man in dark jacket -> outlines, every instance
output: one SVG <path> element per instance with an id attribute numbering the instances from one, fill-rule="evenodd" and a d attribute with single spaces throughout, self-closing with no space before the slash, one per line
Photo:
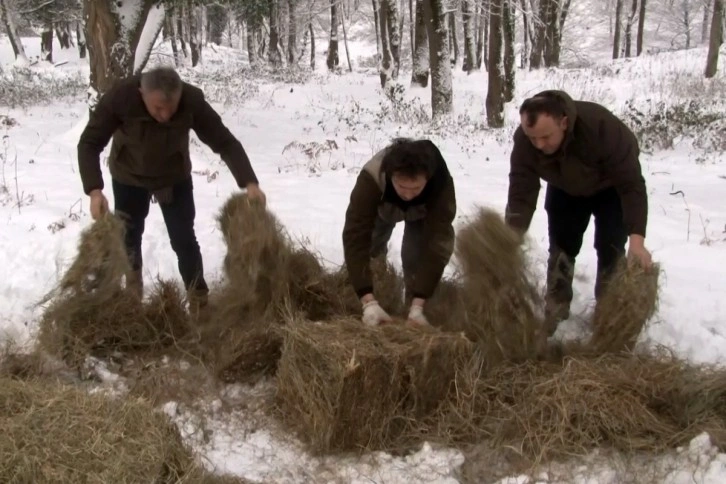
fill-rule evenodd
<path id="1" fill-rule="evenodd" d="M 126 225 L 125 243 L 134 273 L 127 275 L 127 287 L 141 297 L 143 293 L 142 262 L 141 248 L 145 222 L 153 195 L 160 205 L 172 247 L 177 255 L 179 270 L 187 291 L 190 304 L 205 306 L 208 288 L 203 276 L 202 257 L 194 229 L 195 210 L 189 149 L 189 130 L 194 129 L 198 138 L 224 159 L 240 188 L 246 188 L 249 198 L 266 201 L 249 160 L 241 144 L 224 125 L 220 117 L 206 101 L 201 90 L 182 81 L 172 68 L 158 68 L 119 82 L 102 96 L 92 113 L 78 144 L 78 160 L 84 192 L 90 197 L 90 210 L 93 218 L 97 219 L 108 210 L 108 203 L 102 191 L 104 187 L 99 156 L 113 137 L 109 160 L 115 211 L 124 217 Z"/>
<path id="2" fill-rule="evenodd" d="M 351 282 L 362 304 L 364 324 L 375 325 L 392 320 L 375 299 L 370 267 L 370 259 L 385 254 L 393 229 L 398 222 L 405 222 L 402 246 L 402 262 L 407 296 L 412 299 L 407 321 L 412 324 L 424 325 L 429 324 L 423 312 L 424 303 L 433 293 L 453 252 L 454 240 L 453 222 L 456 212 L 456 205 L 454 184 L 445 161 L 437 147 L 429 140 L 398 139 L 378 153 L 364 165 L 351 194 L 343 234 L 344 255 Z"/>
<path id="3" fill-rule="evenodd" d="M 641 171 L 638 142 L 631 130 L 607 109 L 595 103 L 573 100 L 563 91 L 544 91 L 525 101 L 520 108 L 521 125 L 515 133 L 511 158 L 510 179 L 506 217 L 510 225 L 524 232 L 530 225 L 537 203 L 541 178 L 547 182 L 545 209 L 548 215 L 549 253 L 547 276 L 546 330 L 553 334 L 559 322 L 569 317 L 575 259 L 581 248 L 584 233 L 593 215 L 595 223 L 595 247 L 598 259 L 595 295 L 600 298 L 617 262 L 625 253 L 625 245 L 628 240 L 628 256 L 647 268 L 652 265 L 651 256 L 644 245 L 648 212 L 648 201 L 646 187 Z"/>

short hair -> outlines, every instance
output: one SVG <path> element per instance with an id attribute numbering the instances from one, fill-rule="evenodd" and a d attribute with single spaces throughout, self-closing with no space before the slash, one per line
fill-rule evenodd
<path id="1" fill-rule="evenodd" d="M 567 115 L 566 103 L 562 97 L 555 93 L 550 91 L 541 93 L 525 100 L 522 104 L 519 111 L 521 115 L 526 115 L 526 123 L 528 127 L 534 126 L 537 122 L 541 114 L 545 114 L 557 120 L 561 119 Z"/>
<path id="2" fill-rule="evenodd" d="M 433 176 L 443 156 L 431 140 L 415 140 L 408 138 L 397 138 L 388 146 L 381 162 L 381 169 L 389 178 L 395 174 L 410 178 L 414 178 L 420 175 L 424 175 L 427 180 Z"/>
<path id="3" fill-rule="evenodd" d="M 174 68 L 168 67 L 157 67 L 141 74 L 141 79 L 140 81 L 142 90 L 148 92 L 161 91 L 167 99 L 180 92 L 182 88 L 182 81 L 179 75 Z"/>

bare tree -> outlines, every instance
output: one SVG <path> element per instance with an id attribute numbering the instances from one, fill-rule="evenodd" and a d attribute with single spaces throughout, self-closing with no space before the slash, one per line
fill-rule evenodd
<path id="1" fill-rule="evenodd" d="M 375 30 L 376 37 L 377 57 L 377 62 L 381 63 L 382 55 L 382 42 L 381 38 L 380 17 L 380 3 L 376 0 L 372 0 L 373 13 Z"/>
<path id="2" fill-rule="evenodd" d="M 614 30 L 613 45 L 612 58 L 617 60 L 620 56 L 621 48 L 620 42 L 621 30 L 621 24 L 622 8 L 623 0 L 616 0 L 616 5 L 614 23 Z"/>
<path id="3" fill-rule="evenodd" d="M 456 9 L 451 8 L 448 18 L 449 24 L 449 29 L 450 55 L 453 54 L 452 62 L 454 65 L 458 65 L 460 56 L 458 37 Z"/>
<path id="4" fill-rule="evenodd" d="M 288 64 L 293 65 L 297 63 L 297 12 L 298 0 L 288 0 L 288 37 L 287 48 Z"/>
<path id="5" fill-rule="evenodd" d="M 424 8 L 424 2 L 428 0 L 416 0 L 414 43 L 414 48 L 412 58 L 412 85 L 427 87 L 429 78 L 429 50 L 428 35 L 425 21 Z"/>
<path id="6" fill-rule="evenodd" d="M 280 67 L 283 63 L 283 55 L 280 43 L 280 29 L 279 0 L 271 0 L 269 6 L 269 55 L 268 60 L 273 67 Z"/>
<path id="7" fill-rule="evenodd" d="M 465 72 L 470 73 L 478 69 L 476 61 L 475 19 L 475 5 L 474 0 L 462 0 L 461 6 L 462 10 L 463 27 L 464 33 L 464 52 L 465 52 L 463 65 L 462 67 Z"/>
<path id="8" fill-rule="evenodd" d="M 713 4 L 711 20 L 710 39 L 705 72 L 705 77 L 710 78 L 714 77 L 717 71 L 718 63 L 719 51 L 724 39 L 723 28 L 724 6 L 723 0 L 714 0 Z"/>
<path id="9" fill-rule="evenodd" d="M 145 0 L 134 2 L 130 0 L 117 0 L 113 3 L 93 0 L 84 0 L 84 14 L 86 21 L 90 70 L 90 85 L 98 93 L 103 93 L 110 87 L 115 80 L 132 75 L 134 69 L 135 53 L 142 31 L 151 8 L 157 2 L 153 0 Z M 132 16 L 133 22 L 128 19 L 121 19 L 127 2 L 137 6 L 136 15 Z M 91 98 L 91 104 L 94 105 L 95 99 Z"/>
<path id="10" fill-rule="evenodd" d="M 310 45 L 311 49 L 310 56 L 310 66 L 312 70 L 315 70 L 316 64 L 315 52 L 316 42 L 314 30 L 312 22 L 308 23 L 308 29 L 310 37 Z"/>
<path id="11" fill-rule="evenodd" d="M 391 78 L 395 80 L 398 76 L 400 68 L 400 58 L 401 36 L 399 17 L 399 5 L 397 0 L 381 0 L 381 4 L 386 3 L 387 8 L 385 10 L 387 18 L 386 26 L 388 30 L 388 40 L 392 63 L 391 74 Z"/>
<path id="12" fill-rule="evenodd" d="M 632 27 L 636 16 L 638 12 L 638 0 L 632 0 L 631 9 L 629 14 L 626 19 L 625 32 L 625 57 L 631 57 L 632 31 Z"/>
<path id="13" fill-rule="evenodd" d="M 330 0 L 330 13 L 331 17 L 330 30 L 330 36 L 327 59 L 327 66 L 329 70 L 334 70 L 339 64 L 339 52 L 338 29 L 338 0 Z"/>
<path id="14" fill-rule="evenodd" d="M 79 58 L 86 58 L 87 52 L 87 43 L 85 33 L 86 30 L 84 26 L 81 22 L 76 22 L 76 32 L 77 44 L 79 52 Z"/>
<path id="15" fill-rule="evenodd" d="M 503 81 L 504 79 L 503 96 L 505 102 L 509 102 L 514 98 L 515 82 L 515 52 L 514 48 L 515 36 L 515 0 L 502 0 L 501 8 L 502 10 L 501 19 L 503 35 L 503 47 L 504 57 L 503 62 L 504 68 Z"/>
<path id="16" fill-rule="evenodd" d="M 646 10 L 646 0 L 640 0 L 640 7 L 638 17 L 638 28 L 636 46 L 636 55 L 639 56 L 641 55 L 643 49 L 644 33 L 645 18 Z"/>
<path id="17" fill-rule="evenodd" d="M 531 11 L 529 7 L 530 3 L 526 0 L 520 0 L 520 7 L 522 15 L 522 39 L 523 45 L 521 57 L 521 67 L 525 68 L 529 66 L 530 59 L 531 45 L 534 42 L 533 24 L 531 20 Z"/>
<path id="18" fill-rule="evenodd" d="M 449 113 L 453 110 L 453 95 L 451 69 L 448 44 L 449 33 L 447 27 L 446 17 L 449 5 L 447 0 L 424 0 L 424 15 L 428 36 L 431 73 L 432 112 L 434 119 Z"/>
<path id="19" fill-rule="evenodd" d="M 201 60 L 202 54 L 202 42 L 201 33 L 202 29 L 201 14 L 200 10 L 204 7 L 195 7 L 193 0 L 187 0 L 186 12 L 187 16 L 188 27 L 192 66 L 198 65 Z"/>
<path id="20" fill-rule="evenodd" d="M 13 19 L 13 13 L 10 0 L 0 0 L 0 19 L 9 39 L 16 61 L 23 63 L 27 63 L 27 57 L 21 39 L 18 35 L 14 20 Z"/>
<path id="21" fill-rule="evenodd" d="M 379 73 L 381 85 L 384 88 L 393 76 L 393 58 L 391 50 L 389 22 L 391 18 L 388 12 L 390 6 L 391 0 L 380 0 L 379 7 L 379 22 L 381 38 L 381 56 L 379 60 Z"/>
<path id="22" fill-rule="evenodd" d="M 207 22 L 208 38 L 213 44 L 222 45 L 224 33 L 228 22 L 228 11 L 224 6 L 218 3 L 210 3 L 206 6 L 207 12 Z"/>
<path id="23" fill-rule="evenodd" d="M 488 87 L 486 99 L 487 123 L 489 127 L 496 128 L 504 126 L 504 118 L 503 114 L 504 106 L 504 76 L 502 68 L 502 18 L 503 0 L 491 0 L 490 14 L 489 45 Z"/>
<path id="24" fill-rule="evenodd" d="M 489 0 L 479 0 L 478 3 L 479 12 L 478 16 L 477 49 L 476 58 L 477 66 L 480 70 L 483 65 L 486 67 L 487 48 L 488 44 L 489 12 Z"/>

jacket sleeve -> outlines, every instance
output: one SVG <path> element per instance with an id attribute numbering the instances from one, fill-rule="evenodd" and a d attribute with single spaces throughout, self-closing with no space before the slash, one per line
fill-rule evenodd
<path id="1" fill-rule="evenodd" d="M 345 223 L 343 231 L 343 241 L 344 257 L 350 280 L 356 293 L 360 297 L 373 292 L 373 285 L 370 267 L 370 255 L 372 243 L 372 235 L 378 211 L 378 203 L 382 194 L 376 182 L 368 172 L 362 170 L 351 193 L 349 204 L 346 212 Z"/>
<path id="2" fill-rule="evenodd" d="M 195 102 L 193 129 L 201 141 L 211 148 L 214 153 L 218 154 L 229 168 L 238 186 L 243 189 L 248 183 L 259 183 L 249 159 L 243 147 L 239 141 L 224 124 L 220 116 L 205 99 L 202 91 L 197 91 L 198 98 Z"/>
<path id="3" fill-rule="evenodd" d="M 437 286 L 450 259 L 454 249 L 455 233 L 453 226 L 457 208 L 454 182 L 450 174 L 440 194 L 429 208 L 424 224 L 423 237 L 424 235 L 425 246 L 422 252 L 420 264 L 414 280 L 413 297 L 427 299 L 431 297 Z"/>
<path id="4" fill-rule="evenodd" d="M 526 144 L 530 142 L 521 133 L 517 132 L 514 137 L 514 144 L 510 159 L 510 165 L 508 198 L 505 213 L 505 219 L 508 225 L 524 233 L 529 229 L 537 204 L 539 192 L 541 188 L 540 179 L 533 166 L 531 150 Z"/>
<path id="5" fill-rule="evenodd" d="M 637 234 L 645 237 L 648 215 L 648 199 L 645 181 L 642 175 L 639 159 L 639 148 L 637 139 L 630 129 L 612 114 L 608 113 L 607 118 L 600 122 L 600 136 L 604 143 L 604 169 L 606 174 L 611 180 L 620 197 L 623 213 L 623 218 L 628 234 Z"/>
<path id="6" fill-rule="evenodd" d="M 77 147 L 79 170 L 84 192 L 88 195 L 92 190 L 105 188 L 100 165 L 100 156 L 116 130 L 121 124 L 121 119 L 115 108 L 114 97 L 116 91 L 112 89 L 101 96 L 95 108 L 89 115 L 89 120 L 80 137 Z"/>

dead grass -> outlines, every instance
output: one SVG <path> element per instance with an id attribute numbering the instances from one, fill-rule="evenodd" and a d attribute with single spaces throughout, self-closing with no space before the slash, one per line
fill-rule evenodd
<path id="1" fill-rule="evenodd" d="M 647 322 L 656 313 L 658 298 L 658 281 L 661 270 L 657 264 L 647 271 L 638 265 L 624 261 L 619 266 L 602 298 L 597 305 L 592 319 L 593 334 L 587 348 L 596 354 L 613 353 L 632 350 L 639 336 L 645 327 Z"/>
<path id="2" fill-rule="evenodd" d="M 542 323 L 538 315 L 542 306 L 539 288 L 532 282 L 522 244 L 521 236 L 507 225 L 499 214 L 489 209 L 480 209 L 475 215 L 457 234 L 456 255 L 461 267 L 463 298 L 466 314 L 466 333 L 474 337 L 485 349 L 484 353 L 492 365 L 504 361 L 518 362 L 535 359 L 538 352 L 538 336 Z"/>
<path id="3" fill-rule="evenodd" d="M 92 395 L 75 388 L 50 383 L 46 381 L 20 381 L 3 378 L 0 382 L 0 433 L 4 436 L 0 441 L 0 481 L 45 483 L 66 482 L 116 482 L 121 483 L 154 482 L 158 483 L 241 482 L 227 478 L 218 478 L 205 472 L 182 442 L 179 433 L 166 416 L 155 411 L 144 402 L 137 400 L 116 401 L 98 394 Z"/>

